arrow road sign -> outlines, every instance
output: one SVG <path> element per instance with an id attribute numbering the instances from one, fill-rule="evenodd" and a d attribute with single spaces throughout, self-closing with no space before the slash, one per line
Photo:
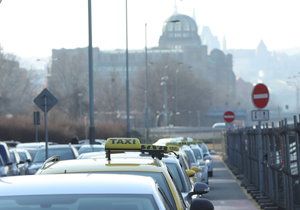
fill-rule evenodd
<path id="1" fill-rule="evenodd" d="M 34 99 L 34 102 L 41 110 L 45 112 L 45 111 L 48 112 L 58 101 L 54 95 L 46 88 Z"/>
<path id="2" fill-rule="evenodd" d="M 252 121 L 268 121 L 269 119 L 269 110 L 252 110 L 251 113 L 251 117 Z"/>
<path id="3" fill-rule="evenodd" d="M 269 92 L 267 86 L 261 83 L 259 83 L 253 88 L 252 95 L 252 101 L 255 107 L 258 108 L 265 108 L 269 101 Z"/>
<path id="4" fill-rule="evenodd" d="M 224 112 L 224 113 L 223 117 L 225 122 L 229 123 L 233 122 L 235 118 L 235 114 L 231 111 L 228 111 Z"/>

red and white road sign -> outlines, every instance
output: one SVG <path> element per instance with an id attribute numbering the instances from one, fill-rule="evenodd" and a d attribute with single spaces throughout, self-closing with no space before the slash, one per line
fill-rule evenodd
<path id="1" fill-rule="evenodd" d="M 267 86 L 264 84 L 260 83 L 256 85 L 255 85 L 252 91 L 252 101 L 255 107 L 258 108 L 262 108 L 266 107 L 269 101 L 269 92 Z"/>
<path id="2" fill-rule="evenodd" d="M 235 117 L 235 116 L 234 112 L 230 111 L 226 111 L 226 113 L 225 111 L 223 117 L 225 122 L 230 123 L 234 121 Z"/>

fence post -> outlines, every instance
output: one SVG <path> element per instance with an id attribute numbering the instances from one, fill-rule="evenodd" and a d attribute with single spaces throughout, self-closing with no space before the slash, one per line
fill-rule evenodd
<path id="1" fill-rule="evenodd" d="M 262 138 L 261 121 L 258 121 L 257 132 L 257 136 L 258 154 L 258 162 L 259 178 L 259 190 L 262 194 L 263 190 L 264 183 L 263 176 L 263 151 Z"/>

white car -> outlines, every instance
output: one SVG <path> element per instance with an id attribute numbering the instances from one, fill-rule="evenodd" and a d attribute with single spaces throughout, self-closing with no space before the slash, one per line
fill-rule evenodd
<path id="1" fill-rule="evenodd" d="M 44 175 L 5 177 L 0 179 L 0 210 L 6 210 L 10 209 L 17 210 L 69 210 L 108 210 L 112 209 L 117 210 L 170 210 L 166 205 L 165 197 L 160 192 L 158 186 L 152 178 L 143 176 L 119 174 L 110 174 L 85 173 L 81 174 L 66 174 Z"/>
<path id="2" fill-rule="evenodd" d="M 213 160 L 209 151 L 208 147 L 205 143 L 202 143 L 198 145 L 202 148 L 203 153 L 203 157 L 206 162 L 208 166 L 208 176 L 211 177 L 213 176 Z"/>
<path id="3" fill-rule="evenodd" d="M 194 144 L 191 144 L 190 147 L 193 151 L 196 158 L 198 162 L 199 166 L 201 169 L 202 174 L 204 178 L 206 184 L 207 182 L 207 185 L 209 181 L 208 180 L 209 175 L 208 174 L 209 168 L 207 163 L 204 158 L 204 153 L 203 155 L 202 147 L 201 149 L 198 145 Z"/>

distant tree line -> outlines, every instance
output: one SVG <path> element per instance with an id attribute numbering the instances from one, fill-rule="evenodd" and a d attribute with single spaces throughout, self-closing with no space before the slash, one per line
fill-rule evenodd
<path id="1" fill-rule="evenodd" d="M 180 64 L 170 56 L 166 55 L 154 63 L 148 62 L 148 96 L 149 122 L 150 126 L 163 126 L 167 124 L 178 126 L 197 126 L 212 105 L 217 103 L 224 104 L 228 95 L 222 94 L 223 90 L 215 83 L 208 82 L 204 75 L 197 74 L 197 69 L 192 69 L 186 64 Z M 52 57 L 49 67 L 49 76 L 47 80 L 48 89 L 58 98 L 58 103 L 49 113 L 49 125 L 56 129 L 60 129 L 61 138 L 76 135 L 86 139 L 87 135 L 89 108 L 88 75 L 87 50 L 79 50 L 72 53 L 61 51 L 58 57 Z M 6 54 L 0 48 L 0 120 L 17 116 L 26 116 L 19 121 L 32 127 L 32 113 L 39 109 L 34 105 L 33 100 L 43 88 L 37 81 L 40 79 L 34 71 L 21 68 L 15 56 Z M 126 107 L 125 67 L 121 69 L 117 65 L 109 70 L 100 65 L 95 65 L 94 72 L 95 120 L 96 126 L 100 128 L 97 134 L 98 138 L 105 137 L 110 135 L 119 136 L 125 135 Z M 146 75 L 145 65 L 130 71 L 130 105 L 132 129 L 143 128 L 145 119 Z M 238 95 L 240 104 L 243 104 L 243 95 Z M 218 87 L 219 94 L 215 94 Z M 29 122 L 24 122 L 25 117 Z"/>

